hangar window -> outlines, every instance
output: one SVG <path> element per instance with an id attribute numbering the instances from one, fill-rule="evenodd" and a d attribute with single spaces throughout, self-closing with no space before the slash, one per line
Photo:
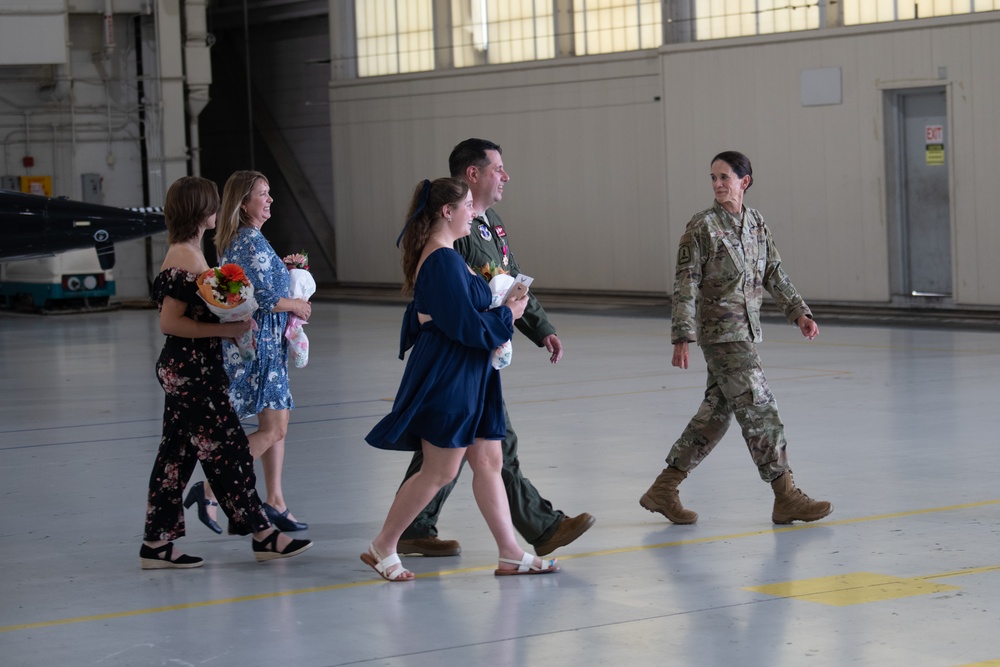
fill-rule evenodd
<path id="1" fill-rule="evenodd" d="M 363 77 L 431 70 L 435 69 L 432 0 L 357 0 L 355 4 L 355 21 L 358 69 L 358 76 Z"/>
<path id="2" fill-rule="evenodd" d="M 555 44 L 553 6 L 552 0 L 451 0 L 452 22 L 452 40 L 456 67 L 464 67 L 486 64 L 500 64 L 553 58 L 555 54 Z"/>
<path id="3" fill-rule="evenodd" d="M 697 0 L 695 5 L 694 34 L 697 40 L 705 40 L 816 29 L 820 27 L 820 0 Z"/>
<path id="4" fill-rule="evenodd" d="M 573 0 L 575 55 L 583 55 L 637 50 L 660 47 L 663 42 L 662 17 L 662 0 Z"/>
<path id="5" fill-rule="evenodd" d="M 844 25 L 851 25 L 952 15 L 987 11 L 1000 10 L 1000 0 L 845 0 L 843 9 L 844 13 L 843 19 Z"/>
<path id="6" fill-rule="evenodd" d="M 362 77 L 520 62 L 658 48 L 666 43 L 711 40 L 1000 10 L 1000 0 L 354 0 L 354 34 L 346 39 L 356 44 L 357 76 Z"/>

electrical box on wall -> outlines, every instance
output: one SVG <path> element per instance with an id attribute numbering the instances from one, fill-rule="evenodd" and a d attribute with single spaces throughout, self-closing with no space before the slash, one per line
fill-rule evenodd
<path id="1" fill-rule="evenodd" d="M 93 203 L 102 204 L 102 185 L 103 179 L 100 174 L 92 173 L 81 173 L 82 201 L 89 203 Z"/>

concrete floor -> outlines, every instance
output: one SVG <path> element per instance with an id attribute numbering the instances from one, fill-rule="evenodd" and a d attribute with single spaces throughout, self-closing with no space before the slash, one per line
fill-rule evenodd
<path id="1" fill-rule="evenodd" d="M 43 317 L 0 312 L 0 547 L 0 665 L 512 665 L 879 666 L 946 667 L 1000 664 L 1000 459 L 998 455 L 1000 332 L 820 323 L 820 337 L 808 343 L 790 326 L 768 321 L 761 352 L 785 422 L 795 479 L 808 494 L 834 502 L 835 514 L 820 523 L 777 527 L 770 523 L 772 492 L 758 477 L 736 427 L 681 487 L 683 499 L 701 515 L 697 525 L 675 526 L 639 507 L 638 500 L 660 470 L 668 448 L 693 413 L 704 389 L 704 362 L 696 351 L 690 371 L 670 368 L 669 322 L 665 317 L 552 310 L 567 356 L 555 367 L 521 335 L 514 340 L 514 364 L 502 373 L 525 473 L 556 506 L 571 514 L 589 510 L 599 522 L 577 542 L 556 552 L 564 571 L 541 577 L 494 578 L 495 548 L 473 501 L 467 471 L 441 516 L 441 536 L 462 540 L 460 558 L 403 560 L 420 578 L 404 585 L 383 582 L 357 558 L 381 524 L 409 457 L 368 448 L 362 437 L 388 409 L 404 366 L 396 357 L 401 305 L 317 302 L 307 331 L 312 345 L 310 364 L 291 373 L 296 403 L 289 434 L 285 475 L 286 496 L 316 546 L 298 559 L 256 564 L 248 539 L 214 535 L 188 511 L 189 534 L 178 546 L 207 560 L 205 568 L 185 571 L 141 571 L 138 558 L 148 477 L 159 438 L 163 396 L 152 369 L 162 343 L 154 310 Z"/>

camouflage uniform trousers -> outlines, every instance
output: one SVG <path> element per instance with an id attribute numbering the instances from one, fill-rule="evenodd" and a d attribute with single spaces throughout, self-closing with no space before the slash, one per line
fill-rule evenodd
<path id="1" fill-rule="evenodd" d="M 755 344 L 751 342 L 732 342 L 703 345 L 702 350 L 708 367 L 708 379 L 705 397 L 698 410 L 672 448 L 666 460 L 668 465 L 686 472 L 693 470 L 715 447 L 726 433 L 733 415 L 739 424 L 751 456 L 764 482 L 770 482 L 784 474 L 788 469 L 783 423 L 779 419 L 776 402 L 767 384 Z"/>

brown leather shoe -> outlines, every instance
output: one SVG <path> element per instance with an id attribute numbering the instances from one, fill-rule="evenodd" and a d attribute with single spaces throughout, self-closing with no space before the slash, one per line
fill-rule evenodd
<path id="1" fill-rule="evenodd" d="M 442 540 L 435 536 L 425 537 L 426 538 L 408 539 L 399 539 L 397 546 L 398 555 L 411 556 L 440 557 L 456 556 L 461 553 L 461 546 L 457 540 Z"/>
<path id="2" fill-rule="evenodd" d="M 548 541 L 535 546 L 536 556 L 543 557 L 557 549 L 573 542 L 594 525 L 596 519 L 588 513 L 583 513 L 575 517 L 565 517 L 560 522 L 554 534 Z"/>

